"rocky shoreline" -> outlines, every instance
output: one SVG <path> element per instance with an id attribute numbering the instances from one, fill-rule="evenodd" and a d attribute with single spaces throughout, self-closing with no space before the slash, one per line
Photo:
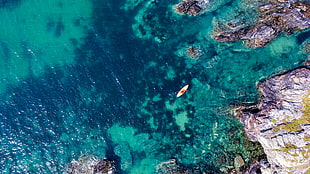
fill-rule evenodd
<path id="1" fill-rule="evenodd" d="M 257 171 L 258 169 L 264 174 L 269 174 L 275 172 L 283 174 L 289 173 L 298 174 L 310 172 L 310 71 L 309 67 L 301 67 L 283 74 L 274 76 L 258 84 L 258 88 L 260 95 L 260 100 L 257 104 L 250 106 L 242 107 L 238 112 L 240 119 L 244 126 L 244 129 L 248 137 L 252 141 L 257 141 L 261 143 L 267 156 L 267 160 L 256 162 L 249 171 L 253 170 Z"/>
<path id="2" fill-rule="evenodd" d="M 105 159 L 105 158 L 100 160 L 99 158 L 93 155 L 82 155 L 77 161 L 73 160 L 71 163 L 71 164 L 64 173 L 67 174 L 111 174 L 115 174 L 117 173 L 115 161 L 113 160 Z"/>
<path id="3" fill-rule="evenodd" d="M 310 6 L 309 2 L 283 1 L 270 1 L 257 7 L 258 16 L 255 23 L 251 25 L 247 25 L 241 20 L 235 19 L 232 21 L 228 21 L 227 24 L 223 24 L 215 23 L 215 26 L 212 37 L 217 41 L 221 42 L 241 40 L 245 40 L 246 45 L 251 48 L 260 48 L 265 46 L 277 37 L 283 32 L 289 35 L 297 31 L 304 30 L 310 28 Z"/>

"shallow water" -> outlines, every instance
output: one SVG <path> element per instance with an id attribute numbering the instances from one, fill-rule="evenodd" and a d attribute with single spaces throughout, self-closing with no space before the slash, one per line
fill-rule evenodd
<path id="1" fill-rule="evenodd" d="M 0 2 L 0 25 L 2 29 L 0 35 L 0 95 L 0 123 L 1 141 L 0 170 L 6 173 L 62 173 L 70 163 L 85 154 L 93 154 L 101 158 L 105 157 L 117 160 L 121 168 L 120 173 L 153 173 L 156 165 L 173 157 L 185 165 L 207 168 L 215 173 L 219 173 L 220 168 L 233 166 L 233 161 L 237 154 L 241 155 L 248 165 L 255 158 L 263 154 L 258 144 L 250 142 L 246 139 L 242 126 L 232 112 L 235 106 L 256 102 L 258 96 L 255 85 L 259 81 L 271 75 L 300 66 L 306 58 L 296 40 L 297 34 L 290 37 L 283 35 L 263 49 L 248 49 L 240 41 L 233 43 L 217 43 L 211 39 L 210 34 L 213 28 L 212 20 L 229 16 L 224 12 L 237 10 L 238 1 L 219 1 L 215 10 L 196 17 L 181 16 L 174 13 L 171 7 L 179 1 L 120 1 L 79 0 L 73 2 L 69 0 L 55 1 L 16 0 Z M 202 48 L 203 54 L 199 59 L 192 59 L 184 55 L 184 50 L 192 45 Z M 176 91 L 186 84 L 191 84 L 190 89 L 180 98 L 175 97 Z"/>

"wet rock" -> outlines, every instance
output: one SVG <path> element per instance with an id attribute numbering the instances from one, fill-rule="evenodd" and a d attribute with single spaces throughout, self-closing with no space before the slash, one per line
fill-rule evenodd
<path id="1" fill-rule="evenodd" d="M 245 35 L 240 38 L 242 39 L 246 39 L 247 41 L 246 45 L 247 44 L 250 47 L 254 48 L 263 47 L 276 37 L 277 37 L 279 33 L 276 28 L 274 28 L 263 23 L 259 24 L 258 24 L 249 30 L 248 31 Z"/>
<path id="2" fill-rule="evenodd" d="M 184 0 L 178 4 L 174 7 L 176 12 L 179 14 L 187 14 L 191 16 L 195 16 L 199 14 L 206 8 L 209 3 L 209 1 L 207 0 Z"/>
<path id="3" fill-rule="evenodd" d="M 164 162 L 160 163 L 156 168 L 156 174 L 192 174 L 192 172 L 188 169 L 187 169 L 179 164 L 178 164 L 176 159 L 171 159 L 171 160 Z"/>
<path id="4" fill-rule="evenodd" d="M 235 19 L 227 23 L 227 26 L 232 29 L 236 29 L 241 26 L 244 25 L 245 21 L 244 23 L 244 20 L 239 19 Z"/>
<path id="5" fill-rule="evenodd" d="M 270 164 L 265 158 L 264 160 L 258 161 L 253 162 L 253 163 L 250 167 L 245 173 L 246 174 L 277 174 L 275 173 L 283 174 L 281 173 L 285 174 L 286 172 L 286 171 L 282 169 L 278 166 L 274 164 Z"/>
<path id="6" fill-rule="evenodd" d="M 308 56 L 308 57 L 304 62 L 305 65 L 309 67 L 310 65 L 310 56 Z"/>
<path id="7" fill-rule="evenodd" d="M 216 34 L 213 35 L 213 38 L 216 40 L 220 42 L 230 41 L 234 41 L 242 39 L 246 34 L 247 36 L 247 34 L 250 29 L 250 27 L 244 27 L 246 28 L 242 28 L 237 30 L 230 30 L 222 32 L 220 32 Z M 221 29 L 216 29 L 219 30 L 223 30 Z"/>
<path id="8" fill-rule="evenodd" d="M 262 5 L 257 8 L 260 14 L 257 21 L 254 25 L 240 28 L 236 28 L 237 25 L 232 28 L 218 27 L 218 26 L 214 29 L 213 36 L 214 39 L 220 42 L 241 40 L 246 40 L 247 47 L 256 48 L 260 48 L 265 46 L 274 39 L 282 32 L 289 34 L 296 31 L 304 30 L 310 28 L 310 4 L 307 2 L 278 2 L 276 3 L 269 3 Z M 227 26 L 231 26 L 230 22 L 228 22 Z"/>
<path id="9" fill-rule="evenodd" d="M 310 55 L 310 38 L 309 40 L 304 42 L 301 47 L 302 47 L 302 50 L 304 54 L 306 54 Z M 308 67 L 310 64 L 307 64 Z"/>
<path id="10" fill-rule="evenodd" d="M 234 159 L 234 168 L 238 171 L 240 171 L 240 168 L 244 166 L 245 164 L 244 160 L 243 159 L 240 155 L 237 155 Z"/>
<path id="11" fill-rule="evenodd" d="M 245 107 L 239 110 L 240 121 L 243 123 L 245 131 L 250 140 L 260 142 L 264 149 L 264 151 L 271 166 L 279 166 L 278 170 L 281 174 L 290 173 L 303 173 L 310 168 L 310 69 L 306 68 L 299 68 L 283 74 L 272 77 L 258 84 L 258 89 L 260 93 L 260 102 L 256 105 Z"/>
<path id="12" fill-rule="evenodd" d="M 265 12 L 272 10 L 272 9 L 276 8 L 276 4 L 270 3 L 266 3 L 266 4 L 258 6 L 257 10 L 262 13 Z"/>
<path id="13" fill-rule="evenodd" d="M 258 161 L 255 161 L 246 172 L 245 174 L 257 174 L 262 171 L 260 169 L 261 167 Z"/>
<path id="14" fill-rule="evenodd" d="M 70 174 L 114 174 L 116 173 L 116 169 L 115 164 L 113 160 L 104 159 L 100 160 L 96 157 L 92 155 L 84 155 L 77 160 L 79 161 L 73 161 L 71 165 L 70 165 L 65 173 Z"/>
<path id="15" fill-rule="evenodd" d="M 105 159 L 103 159 L 97 163 L 94 167 L 94 173 L 110 174 L 114 174 L 116 170 L 114 163 L 114 161 Z"/>
<path id="16" fill-rule="evenodd" d="M 189 46 L 186 51 L 188 57 L 192 58 L 193 59 L 197 59 L 203 55 L 203 52 L 199 47 Z"/>

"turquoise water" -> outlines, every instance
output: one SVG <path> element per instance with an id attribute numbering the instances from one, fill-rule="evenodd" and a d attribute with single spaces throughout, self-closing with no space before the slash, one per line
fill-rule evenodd
<path id="1" fill-rule="evenodd" d="M 156 165 L 173 157 L 185 165 L 219 173 L 221 168 L 231 168 L 234 159 L 238 154 L 242 156 L 248 166 L 255 157 L 263 155 L 262 150 L 258 144 L 248 141 L 237 118 L 233 114 L 234 108 L 239 105 L 257 102 L 256 83 L 272 74 L 282 72 L 300 66 L 307 57 L 297 41 L 298 33 L 289 37 L 283 34 L 266 47 L 261 49 L 249 49 L 240 42 L 216 43 L 211 37 L 214 21 L 232 17 L 232 13 L 237 13 L 250 7 L 240 1 L 216 1 L 210 10 L 196 17 L 181 16 L 174 13 L 173 6 L 179 1 L 141 1 L 119 0 L 115 1 L 83 0 L 42 1 L 30 0 L 15 0 L 13 1 L 0 1 L 0 72 L 0 123 L 1 141 L 0 170 L 4 173 L 62 173 L 72 161 L 85 154 L 92 154 L 100 158 L 109 158 L 117 160 L 120 173 L 144 174 L 153 173 Z M 191 58 L 186 55 L 186 50 L 191 45 L 201 50 L 202 55 L 197 58 Z M 176 91 L 187 84 L 191 84 L 190 89 L 181 98 L 176 98 Z M 251 13 L 243 18 L 250 18 Z"/>

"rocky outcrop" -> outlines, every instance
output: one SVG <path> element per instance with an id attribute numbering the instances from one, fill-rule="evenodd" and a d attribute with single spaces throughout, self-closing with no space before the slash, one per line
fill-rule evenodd
<path id="1" fill-rule="evenodd" d="M 159 164 L 156 168 L 156 174 L 192 174 L 192 172 L 188 169 L 179 164 L 178 164 L 176 159 L 171 159 L 168 161 L 166 161 Z"/>
<path id="2" fill-rule="evenodd" d="M 175 11 L 179 14 L 187 14 L 191 16 L 195 16 L 199 14 L 206 8 L 209 3 L 209 1 L 207 0 L 183 0 L 183 1 L 176 5 L 175 6 Z"/>
<path id="3" fill-rule="evenodd" d="M 278 1 L 272 1 L 272 2 L 262 5 L 258 7 L 259 16 L 256 23 L 253 25 L 244 27 L 242 22 L 239 20 L 233 19 L 238 22 L 229 22 L 225 25 L 229 27 L 223 27 L 218 24 L 213 33 L 213 37 L 216 41 L 223 42 L 227 41 L 246 40 L 246 45 L 252 48 L 258 48 L 266 46 L 269 42 L 276 38 L 281 32 L 284 32 L 290 34 L 295 31 L 304 30 L 310 28 L 310 4 L 306 2 Z"/>
<path id="4" fill-rule="evenodd" d="M 192 46 L 189 46 L 186 51 L 186 55 L 190 58 L 193 59 L 197 59 L 203 55 L 203 52 L 201 48 Z"/>
<path id="5" fill-rule="evenodd" d="M 96 157 L 92 155 L 84 155 L 77 160 L 79 161 L 73 161 L 71 165 L 70 165 L 65 173 L 70 174 L 115 174 L 116 172 L 115 162 L 112 160 L 104 159 L 100 160 Z"/>
<path id="6" fill-rule="evenodd" d="M 258 84 L 258 89 L 260 93 L 260 99 L 259 103 L 253 106 L 244 107 L 239 110 L 240 121 L 244 124 L 245 131 L 250 140 L 260 142 L 264 149 L 270 166 L 274 166 L 274 170 L 278 170 L 277 172 L 282 174 L 289 173 L 299 174 L 310 170 L 310 69 L 302 67 L 283 74 L 272 77 Z"/>

